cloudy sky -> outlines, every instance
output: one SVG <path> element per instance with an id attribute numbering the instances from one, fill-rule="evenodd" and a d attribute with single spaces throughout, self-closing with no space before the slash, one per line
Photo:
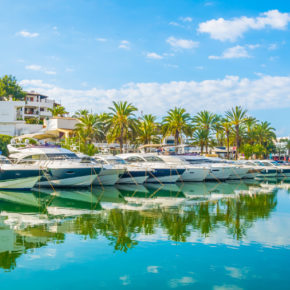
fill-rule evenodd
<path id="1" fill-rule="evenodd" d="M 0 0 L 0 75 L 9 74 L 15 75 L 25 89 L 38 91 L 44 93 L 60 102 L 71 112 L 81 108 L 87 108 L 95 112 L 105 111 L 113 100 L 127 100 L 133 103 L 144 113 L 153 113 L 161 117 L 170 107 L 183 106 L 192 114 L 204 109 L 220 113 L 235 105 L 241 105 L 247 108 L 251 114 L 260 119 L 270 121 L 277 129 L 277 135 L 282 136 L 290 135 L 290 54 L 290 2 L 283 0 L 243 1 L 153 0 L 54 0 L 46 1 L 24 0 Z"/>

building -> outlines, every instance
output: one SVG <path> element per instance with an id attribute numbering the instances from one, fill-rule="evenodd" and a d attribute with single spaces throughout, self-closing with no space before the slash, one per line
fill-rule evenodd
<path id="1" fill-rule="evenodd" d="M 50 99 L 46 96 L 32 91 L 33 92 L 28 92 L 23 101 L 16 101 L 10 100 L 4 101 L 0 101 L 0 134 L 3 134 L 12 136 L 16 136 L 33 133 L 38 131 L 42 129 L 43 125 L 43 120 L 47 118 L 52 117 L 52 113 L 48 110 L 53 108 L 56 104 L 55 101 Z"/>

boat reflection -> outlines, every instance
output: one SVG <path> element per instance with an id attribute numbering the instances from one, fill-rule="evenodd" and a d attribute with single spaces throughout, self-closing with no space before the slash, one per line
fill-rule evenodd
<path id="1" fill-rule="evenodd" d="M 216 235 L 216 231 L 221 228 L 226 230 L 221 235 L 237 242 L 245 240 L 250 229 L 254 227 L 257 220 L 270 218 L 277 205 L 277 192 L 279 188 L 287 189 L 289 193 L 290 185 L 284 182 L 280 183 L 248 181 L 244 182 L 239 181 L 227 183 L 208 182 L 204 183 L 169 184 L 162 186 L 155 184 L 149 184 L 145 187 L 140 185 L 119 185 L 115 187 L 95 188 L 91 190 L 44 190 L 26 193 L 16 192 L 0 192 L 0 268 L 13 270 L 17 265 L 17 258 L 31 249 L 42 247 L 54 241 L 60 243 L 64 242 L 67 234 L 72 234 L 92 239 L 100 237 L 105 237 L 114 250 L 126 252 L 135 247 L 147 237 L 157 239 L 161 235 L 163 240 L 179 242 L 192 242 L 195 235 L 204 238 Z"/>

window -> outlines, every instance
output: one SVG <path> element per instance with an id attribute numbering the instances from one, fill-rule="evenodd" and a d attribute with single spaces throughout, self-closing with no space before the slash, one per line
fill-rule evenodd
<path id="1" fill-rule="evenodd" d="M 126 158 L 126 161 L 130 163 L 139 162 L 140 163 L 145 161 L 141 158 L 136 156 L 133 157 L 130 157 Z"/>
<path id="2" fill-rule="evenodd" d="M 160 162 L 164 163 L 164 161 L 160 158 L 156 156 L 145 156 L 144 159 L 149 162 Z"/>

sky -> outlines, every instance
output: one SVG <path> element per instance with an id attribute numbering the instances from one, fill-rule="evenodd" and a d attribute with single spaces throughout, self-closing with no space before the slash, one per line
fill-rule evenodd
<path id="1" fill-rule="evenodd" d="M 178 106 L 184 107 L 191 115 L 203 110 L 209 110 L 221 114 L 233 106 L 240 105 L 247 109 L 249 113 L 260 120 L 271 122 L 278 136 L 290 136 L 290 32 L 290 2 L 284 0 L 224 1 L 162 0 L 60 0 L 41 1 L 29 0 L 0 0 L 0 76 L 7 74 L 14 75 L 25 90 L 34 90 L 47 95 L 63 105 L 71 112 L 81 109 L 87 109 L 96 113 L 106 111 L 113 101 L 127 100 L 139 108 L 139 114 L 154 113 L 160 118 L 171 108 Z"/>

